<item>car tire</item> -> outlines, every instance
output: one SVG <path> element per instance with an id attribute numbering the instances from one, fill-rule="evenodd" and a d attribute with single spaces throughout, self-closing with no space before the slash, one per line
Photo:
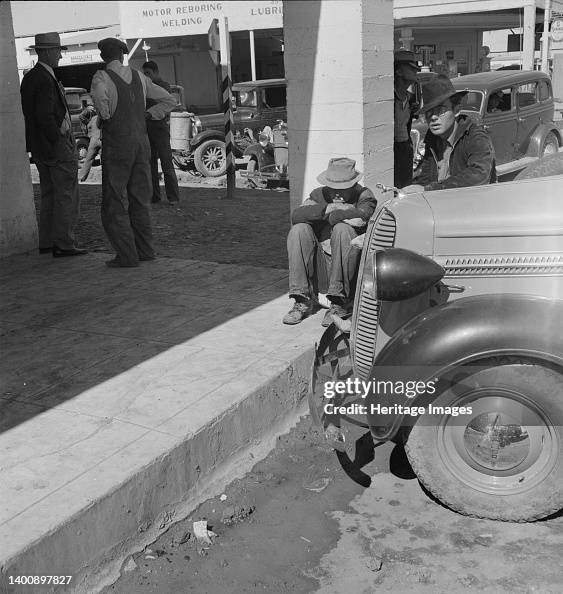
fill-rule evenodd
<path id="1" fill-rule="evenodd" d="M 557 137 L 553 132 L 549 132 L 546 136 L 542 145 L 542 149 L 540 152 L 542 158 L 552 155 L 557 153 L 559 149 L 559 143 Z"/>
<path id="2" fill-rule="evenodd" d="M 84 139 L 81 138 L 76 140 L 76 147 L 78 155 L 78 160 L 82 162 L 85 158 L 88 150 L 89 142 Z"/>
<path id="3" fill-rule="evenodd" d="M 513 179 L 516 180 L 530 179 L 540 177 L 545 177 L 563 174 L 563 153 L 558 153 L 541 159 L 530 165 L 518 173 Z"/>
<path id="4" fill-rule="evenodd" d="M 563 508 L 563 428 L 560 423 L 563 413 L 563 376 L 558 369 L 512 358 L 488 361 L 478 367 L 458 369 L 454 380 L 450 377 L 441 393 L 433 402 L 434 406 L 472 406 L 474 413 L 455 417 L 447 414 L 430 417 L 420 417 L 408 436 L 405 448 L 412 467 L 423 486 L 449 508 L 469 516 L 506 521 L 525 522 L 543 518 Z"/>
<path id="5" fill-rule="evenodd" d="M 225 174 L 226 170 L 226 160 L 225 143 L 219 140 L 213 139 L 204 142 L 195 149 L 194 156 L 194 163 L 197 170 L 205 177 L 218 177 Z"/>

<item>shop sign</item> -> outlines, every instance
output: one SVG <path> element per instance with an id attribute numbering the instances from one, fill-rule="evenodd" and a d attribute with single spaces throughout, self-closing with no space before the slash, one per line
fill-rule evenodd
<path id="1" fill-rule="evenodd" d="M 249 1 L 229 0 L 225 1 L 151 1 L 141 2 L 119 1 L 119 14 L 122 37 L 127 39 L 206 34 L 213 19 L 227 16 L 229 30 L 234 31 L 279 28 L 283 28 L 283 7 L 281 0 L 259 0 Z"/>
<path id="2" fill-rule="evenodd" d="M 87 63 L 100 62 L 101 60 L 98 49 L 88 49 L 90 50 L 74 51 L 62 51 L 62 58 L 59 63 L 59 66 L 75 65 Z"/>
<path id="3" fill-rule="evenodd" d="M 563 41 L 563 20 L 557 19 L 552 22 L 551 27 L 551 37 L 553 41 L 558 42 Z"/>

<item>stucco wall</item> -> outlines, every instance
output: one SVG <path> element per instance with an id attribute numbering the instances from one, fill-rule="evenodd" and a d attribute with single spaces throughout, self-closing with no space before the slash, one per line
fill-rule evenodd
<path id="1" fill-rule="evenodd" d="M 312 1 L 284 2 L 285 66 L 288 82 L 288 125 L 290 149 L 290 174 L 291 204 L 294 208 L 317 185 L 316 176 L 326 168 L 330 157 L 347 156 L 356 160 L 358 168 L 365 172 L 365 184 L 370 185 L 378 181 L 392 183 L 393 105 L 393 80 L 392 67 L 393 33 L 392 0 L 337 0 L 326 2 Z"/>
<path id="2" fill-rule="evenodd" d="M 25 147 L 25 131 L 20 99 L 18 74 L 10 2 L 0 2 L 0 126 L 2 142 L 0 144 L 0 257 L 27 251 L 37 247 L 38 236 L 28 156 Z"/>

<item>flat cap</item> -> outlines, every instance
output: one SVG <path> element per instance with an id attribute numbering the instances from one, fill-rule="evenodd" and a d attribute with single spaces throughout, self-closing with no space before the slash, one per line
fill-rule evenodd
<path id="1" fill-rule="evenodd" d="M 106 50 L 110 48 L 117 48 L 121 50 L 125 54 L 129 53 L 127 45 L 121 40 L 117 38 L 113 37 L 109 37 L 101 40 L 97 44 L 100 51 Z"/>

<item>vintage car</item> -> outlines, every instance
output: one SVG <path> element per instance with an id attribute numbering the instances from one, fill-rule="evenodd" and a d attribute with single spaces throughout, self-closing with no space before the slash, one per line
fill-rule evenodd
<path id="1" fill-rule="evenodd" d="M 348 328 L 332 323 L 323 336 L 316 351 L 309 396 L 312 416 L 324 426 L 326 437 L 352 467 L 358 427 L 376 442 L 392 440 L 404 445 L 411 466 L 426 489 L 447 506 L 467 515 L 509 521 L 532 521 L 563 509 L 563 202 L 561 198 L 563 174 L 490 185 L 395 196 L 381 202 L 366 231 L 352 318 Z M 563 173 L 563 153 L 552 157 L 551 172 Z"/>
<path id="2" fill-rule="evenodd" d="M 461 111 L 475 119 L 487 129 L 491 137 L 495 151 L 497 175 L 501 176 L 521 170 L 543 156 L 557 152 L 563 144 L 563 134 L 561 129 L 554 121 L 554 102 L 551 81 L 548 75 L 539 71 L 520 71 L 507 70 L 466 75 L 451 80 L 456 90 L 469 90 L 468 94 L 462 99 Z M 424 148 L 423 142 L 427 127 L 422 117 L 413 124 L 412 138 L 415 151 L 415 168 L 420 163 Z"/>
<path id="3" fill-rule="evenodd" d="M 86 131 L 80 121 L 80 115 L 86 106 L 91 100 L 85 88 L 75 87 L 65 87 L 65 96 L 68 106 L 71 119 L 72 129 L 75 138 L 79 159 L 81 160 L 85 158 L 89 143 L 89 139 Z"/>
<path id="4" fill-rule="evenodd" d="M 287 81 L 283 79 L 268 79 L 262 80 L 235 83 L 232 88 L 233 96 L 234 120 L 234 158 L 241 158 L 249 143 L 246 131 L 248 129 L 256 140 L 261 130 L 267 126 L 273 128 L 278 120 L 287 121 L 286 94 Z M 199 115 L 201 129 L 192 139 L 191 143 L 194 148 L 193 156 L 195 167 L 202 175 L 213 177 L 223 175 L 226 170 L 224 126 L 224 117 L 223 113 Z"/>

